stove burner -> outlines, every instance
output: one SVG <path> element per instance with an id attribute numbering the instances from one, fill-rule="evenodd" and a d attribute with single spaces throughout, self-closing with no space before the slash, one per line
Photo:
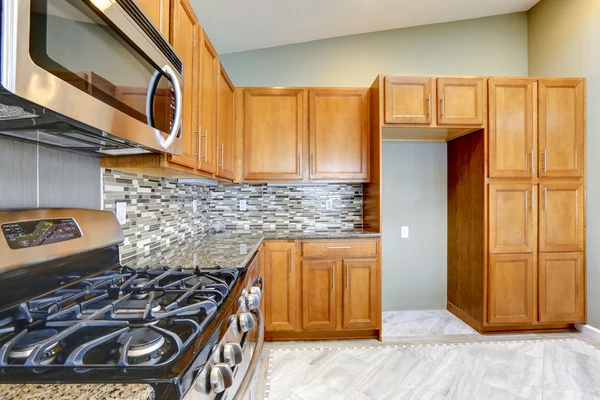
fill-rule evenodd
<path id="1" fill-rule="evenodd" d="M 195 286 L 202 281 L 202 278 L 197 276 L 195 276 L 185 280 L 185 286 L 189 288 L 191 288 Z"/>
<path id="2" fill-rule="evenodd" d="M 132 281 L 130 287 L 135 290 L 142 289 L 149 281 L 149 279 L 144 277 L 140 277 L 142 278 L 137 278 Z M 139 292 L 135 293 L 135 291 L 130 298 L 137 299 L 144 299 L 148 297 L 148 292 Z"/>
<path id="3" fill-rule="evenodd" d="M 127 333 L 121 338 L 121 342 L 125 344 L 130 337 L 131 337 L 130 345 L 127 351 L 127 356 L 130 358 L 134 358 L 148 356 L 159 350 L 165 345 L 166 341 L 164 337 L 159 333 L 149 328 L 139 328 Z"/>
<path id="4" fill-rule="evenodd" d="M 20 360 L 26 359 L 32 352 L 36 346 L 48 339 L 58 334 L 58 331 L 54 329 L 41 329 L 43 330 L 32 331 L 25 334 L 13 347 L 9 353 L 9 357 Z M 55 359 L 57 354 L 62 348 L 57 340 L 57 343 L 52 344 L 42 356 L 40 362 L 44 365 L 50 364 Z"/>

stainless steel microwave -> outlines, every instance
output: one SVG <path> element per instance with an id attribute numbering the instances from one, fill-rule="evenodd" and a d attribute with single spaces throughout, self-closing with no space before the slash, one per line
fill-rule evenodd
<path id="1" fill-rule="evenodd" d="M 19 140 L 92 155 L 115 155 L 151 152 L 182 153 L 181 129 L 183 64 L 168 42 L 133 0 L 0 0 L 1 23 L 0 62 L 0 135 Z"/>

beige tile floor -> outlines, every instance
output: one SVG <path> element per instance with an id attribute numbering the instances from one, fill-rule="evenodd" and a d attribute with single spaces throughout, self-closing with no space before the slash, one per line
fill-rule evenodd
<path id="1" fill-rule="evenodd" d="M 519 400 L 524 399 L 557 400 L 600 400 L 600 341 L 577 332 L 542 334 L 510 334 L 480 335 L 446 311 L 411 311 L 383 313 L 383 341 L 367 340 L 305 342 L 272 342 L 266 344 L 253 389 L 253 399 L 286 400 L 319 400 L 323 399 L 374 400 L 384 399 L 435 400 Z"/>

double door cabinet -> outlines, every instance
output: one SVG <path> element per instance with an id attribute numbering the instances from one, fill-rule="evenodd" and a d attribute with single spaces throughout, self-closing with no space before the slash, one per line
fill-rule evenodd
<path id="1" fill-rule="evenodd" d="M 266 241 L 263 249 L 264 257 L 262 272 L 265 288 L 263 302 L 263 308 L 265 312 L 265 326 L 267 339 L 302 339 L 368 337 L 380 337 L 381 327 L 381 291 L 378 240 L 366 240 L 332 241 L 320 240 L 318 241 Z"/>

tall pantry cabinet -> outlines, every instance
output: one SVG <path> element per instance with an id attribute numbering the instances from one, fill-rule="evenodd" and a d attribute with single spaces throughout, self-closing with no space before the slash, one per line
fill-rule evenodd
<path id="1" fill-rule="evenodd" d="M 486 136 L 482 131 L 450 142 L 448 146 L 449 176 L 449 215 L 461 194 L 478 193 L 488 199 L 480 213 L 487 218 L 477 222 L 462 216 L 458 205 L 458 217 L 449 217 L 449 242 L 456 239 L 479 240 L 462 229 L 487 234 L 481 259 L 449 252 L 449 285 L 448 308 L 480 331 L 520 330 L 542 328 L 561 328 L 586 319 L 585 300 L 585 176 L 584 172 L 585 146 L 585 81 L 581 79 L 531 79 L 489 78 L 488 83 L 489 122 Z M 482 287 L 460 288 L 459 279 L 481 278 Z M 464 157 L 467 146 L 483 156 Z M 484 180 L 484 192 L 473 186 Z M 465 267 L 460 266 L 461 258 L 468 260 Z M 466 253 L 478 245 L 467 245 Z M 480 273 L 481 261 L 486 266 Z"/>

